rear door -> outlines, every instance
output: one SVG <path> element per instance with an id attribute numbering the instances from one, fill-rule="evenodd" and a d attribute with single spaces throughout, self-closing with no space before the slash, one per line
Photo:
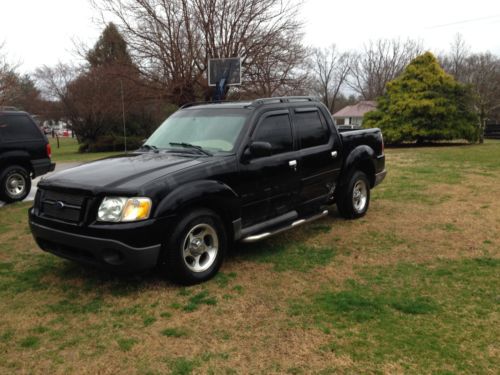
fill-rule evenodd
<path id="1" fill-rule="evenodd" d="M 272 149 L 272 155 L 263 157 L 251 157 L 241 163 L 240 169 L 243 185 L 243 206 L 242 218 L 244 227 L 287 213 L 295 209 L 299 187 L 299 181 L 297 167 L 298 152 L 294 148 L 289 109 L 264 112 L 259 118 L 256 125 L 251 134 L 249 144 L 254 141 L 270 142 Z"/>
<path id="2" fill-rule="evenodd" d="M 341 145 L 336 133 L 330 126 L 322 111 L 316 106 L 295 108 L 293 112 L 293 123 L 294 133 L 297 139 L 299 150 L 299 163 L 300 185 L 299 201 L 302 208 L 316 208 L 318 204 L 324 203 L 333 192 L 341 167 Z"/>

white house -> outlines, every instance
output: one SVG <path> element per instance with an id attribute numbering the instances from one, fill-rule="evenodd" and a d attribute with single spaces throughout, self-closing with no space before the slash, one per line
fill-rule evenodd
<path id="1" fill-rule="evenodd" d="M 376 101 L 361 101 L 355 105 L 347 106 L 332 115 L 337 125 L 352 125 L 361 126 L 362 124 L 363 118 L 366 113 L 376 109 Z"/>

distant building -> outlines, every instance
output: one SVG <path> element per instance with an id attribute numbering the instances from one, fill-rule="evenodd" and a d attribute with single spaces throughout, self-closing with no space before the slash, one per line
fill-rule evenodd
<path id="1" fill-rule="evenodd" d="M 362 124 L 363 118 L 366 113 L 376 109 L 376 101 L 361 101 L 355 105 L 347 106 L 332 115 L 337 125 L 352 125 L 361 126 Z"/>

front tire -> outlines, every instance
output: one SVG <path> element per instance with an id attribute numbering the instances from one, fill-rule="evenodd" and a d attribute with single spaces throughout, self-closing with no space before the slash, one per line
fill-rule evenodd
<path id="1" fill-rule="evenodd" d="M 337 200 L 337 206 L 340 213 L 345 219 L 354 219 L 359 218 L 365 215 L 369 207 L 370 199 L 370 184 L 368 178 L 364 172 L 360 171 L 355 171 L 351 176 L 347 184 L 341 189 L 340 194 Z"/>
<path id="2" fill-rule="evenodd" d="M 177 283 L 185 285 L 190 285 L 206 281 L 213 277 L 218 271 L 223 261 L 227 246 L 227 234 L 223 223 L 219 216 L 213 211 L 206 209 L 198 209 L 189 212 L 182 216 L 171 235 L 166 241 L 164 250 L 162 266 L 168 278 Z"/>
<path id="3" fill-rule="evenodd" d="M 8 203 L 9 203 L 25 200 L 31 189 L 31 179 L 28 171 L 24 167 L 17 165 L 13 165 L 6 168 L 0 175 L 0 199 Z"/>

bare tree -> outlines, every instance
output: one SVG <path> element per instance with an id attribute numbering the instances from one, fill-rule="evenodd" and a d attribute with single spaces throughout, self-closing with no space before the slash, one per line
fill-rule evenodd
<path id="1" fill-rule="evenodd" d="M 7 56 L 3 51 L 4 47 L 4 43 L 0 43 L 0 106 L 8 105 L 12 101 L 11 96 L 13 95 L 12 90 L 15 85 L 16 78 L 15 69 L 7 60 Z"/>
<path id="2" fill-rule="evenodd" d="M 41 108 L 43 108 L 42 102 L 39 91 L 34 82 L 29 75 L 21 75 L 17 70 L 18 64 L 9 63 L 6 54 L 2 52 L 4 44 L 0 43 L 0 106 L 8 106 L 38 114 Z"/>
<path id="3" fill-rule="evenodd" d="M 381 39 L 376 41 L 371 41 L 364 47 L 364 51 L 356 56 L 351 66 L 351 72 L 349 81 L 349 85 L 352 89 L 366 100 L 373 100 L 380 96 L 385 92 L 386 84 L 400 74 L 410 61 L 422 53 L 422 47 L 420 42 L 409 39 L 403 42 L 400 39 L 392 40 Z"/>
<path id="4" fill-rule="evenodd" d="M 479 140 L 481 144 L 484 140 L 484 129 L 486 120 L 496 112 L 500 107 L 500 59 L 490 53 L 471 53 L 470 49 L 460 34 L 457 34 L 450 46 L 450 51 L 441 57 L 440 62 L 445 70 L 452 75 L 460 82 L 469 86 L 473 94 L 473 100 L 475 108 L 479 118 Z"/>
<path id="5" fill-rule="evenodd" d="M 94 0 L 96 6 L 104 12 L 108 12 L 119 20 L 119 24 L 127 40 L 131 53 L 142 71 L 149 79 L 162 85 L 172 102 L 180 104 L 202 97 L 210 97 L 210 91 L 206 79 L 206 73 L 209 58 L 216 58 L 241 56 L 245 86 L 242 91 L 247 90 L 246 94 L 269 95 L 290 83 L 295 77 L 300 76 L 297 67 L 305 59 L 305 51 L 301 44 L 301 24 L 297 19 L 298 5 L 291 1 L 269 0 L 173 0 L 167 1 L 145 0 Z"/>
<path id="6" fill-rule="evenodd" d="M 46 100 L 53 103 L 58 103 L 58 108 L 61 112 L 53 113 L 52 119 L 58 120 L 63 117 L 78 129 L 78 125 L 84 125 L 76 104 L 72 99 L 69 91 L 70 85 L 82 71 L 80 67 L 73 66 L 60 63 L 53 67 L 44 66 L 36 70 L 34 74 L 37 84 Z"/>
<path id="7" fill-rule="evenodd" d="M 440 62 L 443 67 L 448 73 L 453 75 L 457 80 L 461 82 L 465 82 L 468 70 L 469 70 L 467 61 L 470 56 L 470 49 L 463 38 L 461 34 L 458 33 L 450 45 L 450 51 L 447 55 L 440 57 Z"/>
<path id="8" fill-rule="evenodd" d="M 41 88 L 42 93 L 47 100 L 60 101 L 65 105 L 71 107 L 68 96 L 68 89 L 70 84 L 81 72 L 81 68 L 60 63 L 53 67 L 50 67 L 45 65 L 35 71 L 34 75 L 37 81 L 37 85 Z"/>
<path id="9" fill-rule="evenodd" d="M 343 87 L 344 87 L 351 68 L 353 55 L 347 52 L 341 53 L 337 49 L 333 43 L 329 48 L 315 48 L 310 59 L 310 64 L 311 68 L 314 73 L 312 88 L 314 92 L 318 94 L 331 113 L 333 113 L 337 106 L 337 99 Z"/>
<path id="10" fill-rule="evenodd" d="M 462 73 L 462 81 L 470 86 L 473 92 L 475 106 L 480 120 L 479 127 L 479 139 L 480 143 L 484 143 L 484 129 L 486 121 L 491 114 L 500 107 L 500 59 L 488 52 L 488 53 L 473 54 L 467 57 L 464 64 L 465 66 Z"/>

